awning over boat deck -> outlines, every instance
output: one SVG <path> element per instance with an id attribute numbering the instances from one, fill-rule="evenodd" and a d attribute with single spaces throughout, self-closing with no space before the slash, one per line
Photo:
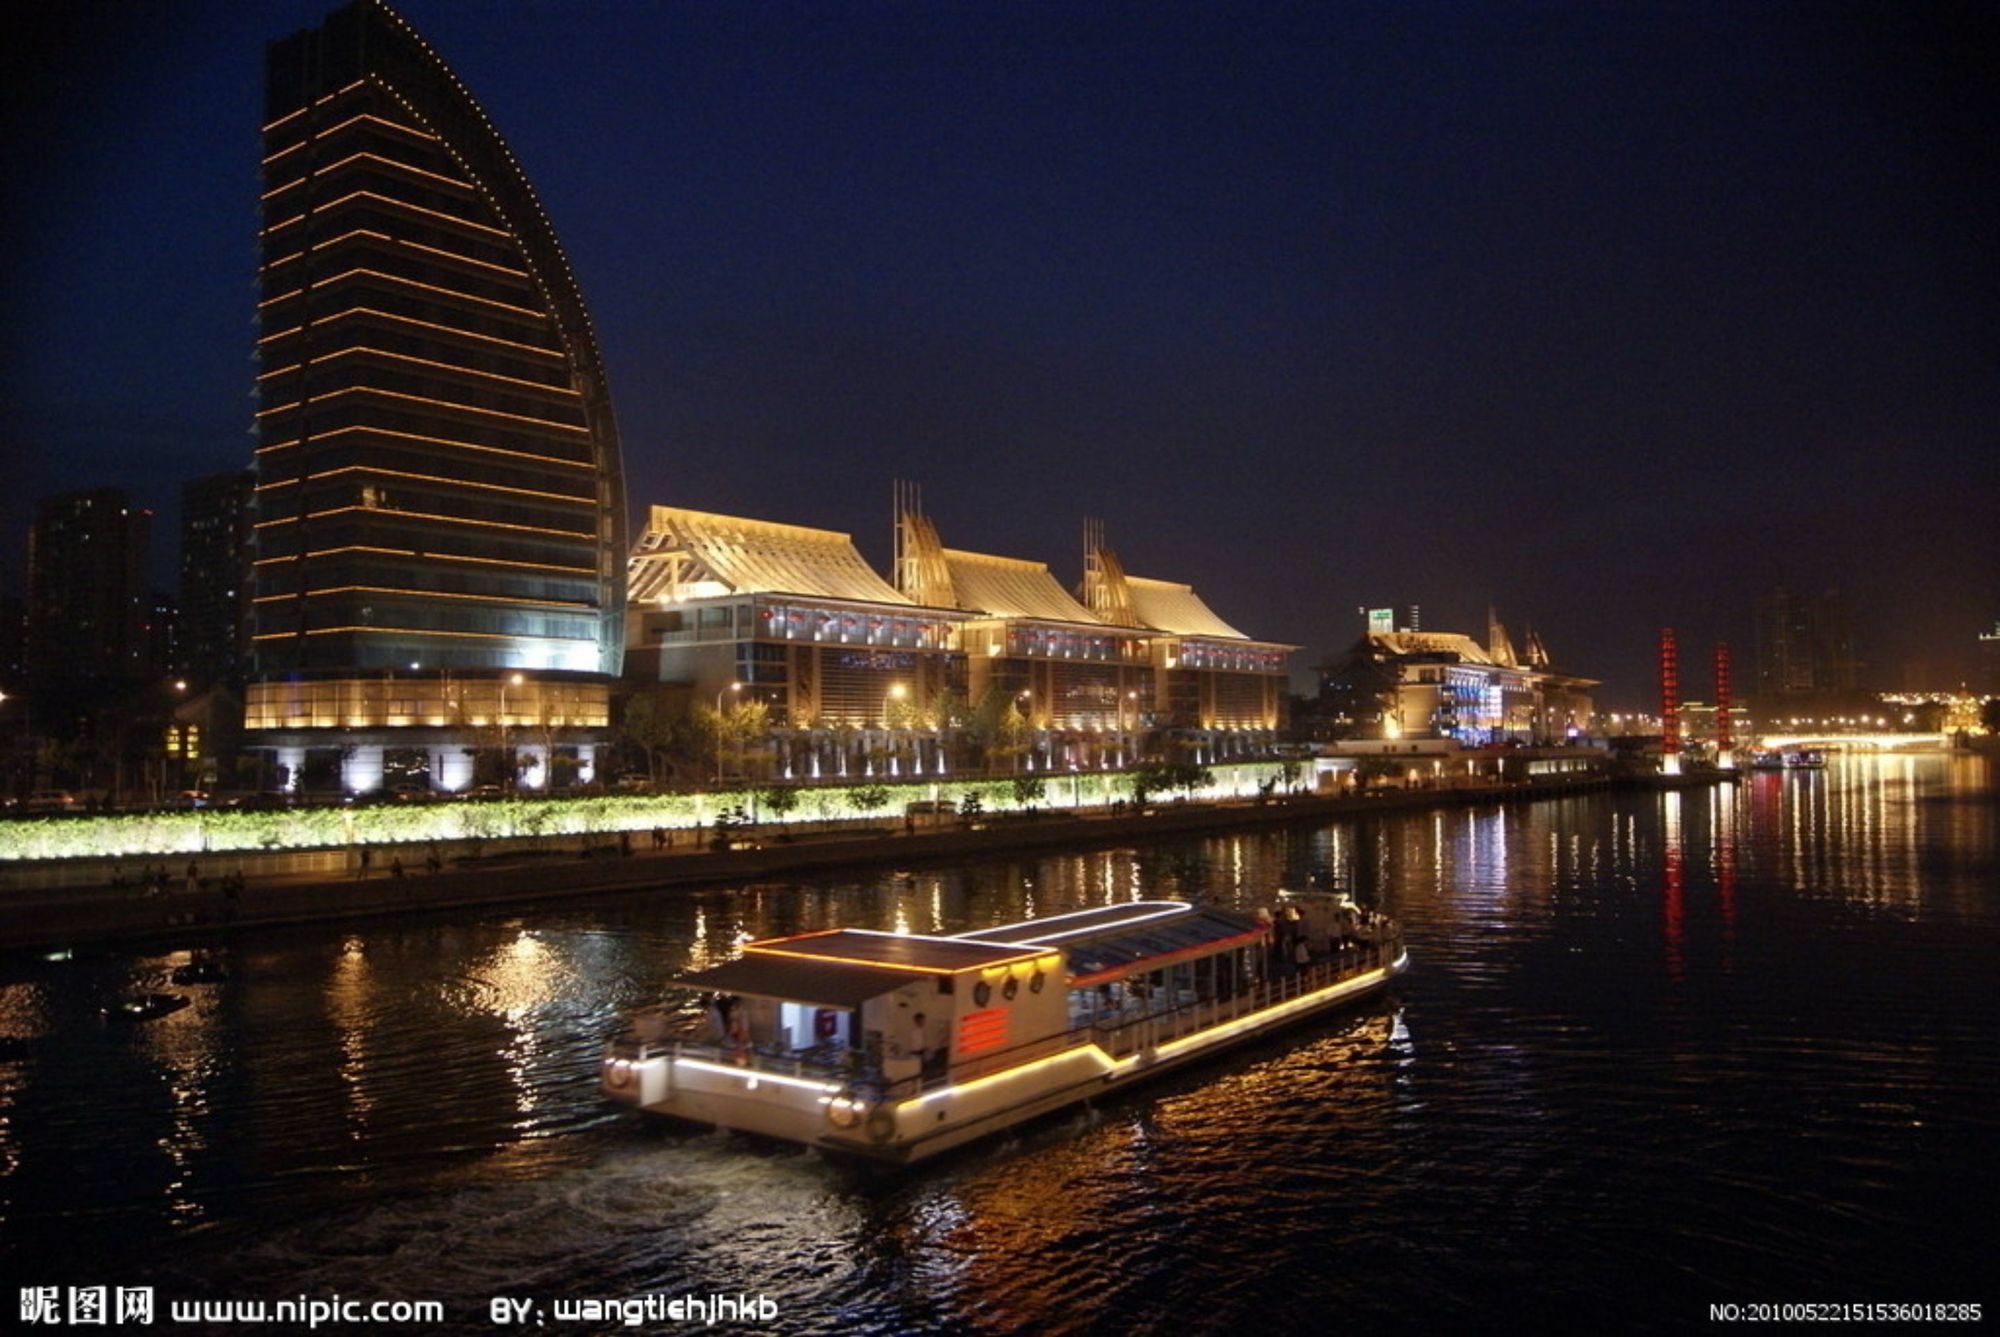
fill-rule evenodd
<path id="1" fill-rule="evenodd" d="M 1049 947 L 1066 953 L 1072 987 L 1115 979 L 1135 970 L 1146 971 L 1216 950 L 1227 944 L 1250 945 L 1268 933 L 1268 927 L 1253 917 L 1213 907 L 1198 907 L 1174 900 L 1126 903 L 964 934 L 967 939 Z"/>
<path id="2" fill-rule="evenodd" d="M 683 987 L 813 1005 L 819 1007 L 853 1010 L 870 999 L 894 992 L 920 977 L 907 971 L 842 963 L 756 956 L 747 956 L 711 968 L 680 977 L 673 983 Z"/>
<path id="3" fill-rule="evenodd" d="M 1188 902 L 1176 900 L 1148 900 L 1121 903 L 957 934 L 960 939 L 985 943 L 1027 945 L 1052 945 L 1072 943 L 1095 934 L 1117 930 L 1140 922 L 1164 919 L 1192 913 L 1195 908 Z"/>
<path id="4" fill-rule="evenodd" d="M 828 958 L 938 973 L 949 973 L 1010 963 L 1043 954 L 1028 946 L 989 943 L 958 937 L 939 937 L 850 929 L 840 929 L 758 941 L 745 945 L 746 955 L 764 958 L 783 956 Z"/>
<path id="5" fill-rule="evenodd" d="M 1053 965 L 1052 949 L 930 936 L 845 929 L 816 932 L 749 943 L 739 959 L 677 979 L 678 985 L 830 1007 L 851 1008 L 920 980 L 934 980 L 964 972 L 1045 958 Z"/>
<path id="6" fill-rule="evenodd" d="M 1130 972 L 1156 969 L 1182 959 L 1201 956 L 1229 944 L 1248 946 L 1262 939 L 1269 929 L 1253 917 L 1202 906 L 1187 915 L 1144 922 L 1122 931 L 1083 940 L 1066 947 L 1072 987 L 1117 978 Z"/>

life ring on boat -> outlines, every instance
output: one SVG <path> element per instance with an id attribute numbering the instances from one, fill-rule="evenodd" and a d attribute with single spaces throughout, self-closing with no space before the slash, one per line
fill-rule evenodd
<path id="1" fill-rule="evenodd" d="M 630 1065 L 622 1061 L 612 1061 L 606 1065 L 605 1079 L 607 1086 L 613 1089 L 622 1089 L 630 1085 L 632 1079 Z"/>
<path id="2" fill-rule="evenodd" d="M 868 1116 L 865 1122 L 864 1131 L 870 1140 L 877 1143 L 884 1143 L 892 1139 L 896 1131 L 896 1122 L 893 1112 L 886 1106 L 877 1106 Z"/>
<path id="3" fill-rule="evenodd" d="M 851 1130 L 861 1121 L 863 1105 L 850 1093 L 845 1091 L 828 1101 L 826 1108 L 826 1117 L 829 1124 L 839 1130 Z"/>
<path id="4" fill-rule="evenodd" d="M 814 1025 L 814 1033 L 817 1041 L 826 1042 L 834 1039 L 838 1036 L 840 1013 L 835 1009 L 820 1009 L 815 1012 Z"/>

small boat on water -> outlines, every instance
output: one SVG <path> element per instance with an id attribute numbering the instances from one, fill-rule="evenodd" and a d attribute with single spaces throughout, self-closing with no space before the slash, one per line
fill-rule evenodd
<path id="1" fill-rule="evenodd" d="M 1753 753 L 1751 761 L 1752 769 L 1772 771 L 1810 769 L 1824 769 L 1827 765 L 1825 754 L 1819 750 L 1796 748 L 1780 749 L 1760 749 Z"/>
<path id="2" fill-rule="evenodd" d="M 206 955 L 197 953 L 188 962 L 173 969 L 170 975 L 171 982 L 177 985 L 188 985 L 220 983 L 227 979 L 227 974 L 219 963 Z"/>
<path id="3" fill-rule="evenodd" d="M 944 937 L 839 929 L 750 942 L 738 959 L 674 980 L 680 1001 L 642 1014 L 607 1050 L 600 1078 L 606 1096 L 638 1109 L 891 1162 L 909 1163 L 1191 1062 L 1382 989 L 1409 964 L 1396 923 L 1329 893 L 1284 893 L 1276 906 L 1253 915 L 1178 901 L 1130 902 Z"/>
<path id="4" fill-rule="evenodd" d="M 111 1023 L 140 1023 L 173 1013 L 188 1006 L 190 1001 L 186 995 L 166 993 L 148 993 L 109 1004 L 101 1009 L 102 1020 Z"/>

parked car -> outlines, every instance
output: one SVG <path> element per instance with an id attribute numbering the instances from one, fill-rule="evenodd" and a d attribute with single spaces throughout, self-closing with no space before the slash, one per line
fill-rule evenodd
<path id="1" fill-rule="evenodd" d="M 461 792 L 458 796 L 463 799 L 480 800 L 493 800 L 505 797 L 505 791 L 501 786 L 493 784 L 482 784 L 470 788 Z"/>
<path id="2" fill-rule="evenodd" d="M 77 801 L 74 795 L 65 790 L 47 789 L 34 791 L 26 801 L 25 810 L 30 813 L 66 813 L 76 810 Z"/>
<path id="3" fill-rule="evenodd" d="M 227 806 L 244 811 L 263 811 L 286 810 L 298 805 L 290 793 L 273 791 L 263 793 L 239 795 L 227 800 Z"/>

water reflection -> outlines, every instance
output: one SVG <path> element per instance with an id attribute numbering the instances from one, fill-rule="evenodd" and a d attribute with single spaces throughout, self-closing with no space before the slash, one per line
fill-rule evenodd
<path id="1" fill-rule="evenodd" d="M 1995 813 L 1983 763 L 1838 757 L 1824 774 L 1756 774 L 1712 790 L 1438 811 L 955 868 L 620 898 L 448 923 L 401 921 L 245 935 L 227 980 L 161 1023 L 113 1035 L 95 1024 L 97 1001 L 184 958 L 105 953 L 67 967 L 14 963 L 0 979 L 0 1215 L 8 1251 L 58 1281 L 79 1238 L 104 1239 L 88 1282 L 171 1275 L 275 1296 L 305 1289 L 434 1296 L 633 1294 L 692 1285 L 778 1294 L 800 1331 L 1021 1328 L 1055 1312 L 1070 1326 L 1170 1327 L 1199 1312 L 1283 1326 L 1334 1311 L 1381 1321 L 1391 1291 L 1462 1327 L 1521 1252 L 1560 1232 L 1572 1253 L 1556 1289 L 1585 1304 L 1611 1296 L 1641 1258 L 1724 1285 L 1755 1265 L 1809 1293 L 1813 1267 L 1866 1249 L 1891 1279 L 1926 1265 L 1885 1226 L 1944 1209 L 1927 1188 L 1978 1146 L 1994 1069 Z M 942 933 L 1156 895 L 1250 907 L 1305 885 L 1340 887 L 1404 919 L 1417 967 L 1391 998 L 902 1176 L 876 1177 L 747 1139 L 644 1124 L 598 1101 L 593 1070 L 604 1038 L 673 975 L 726 960 L 745 939 L 843 925 Z"/>

